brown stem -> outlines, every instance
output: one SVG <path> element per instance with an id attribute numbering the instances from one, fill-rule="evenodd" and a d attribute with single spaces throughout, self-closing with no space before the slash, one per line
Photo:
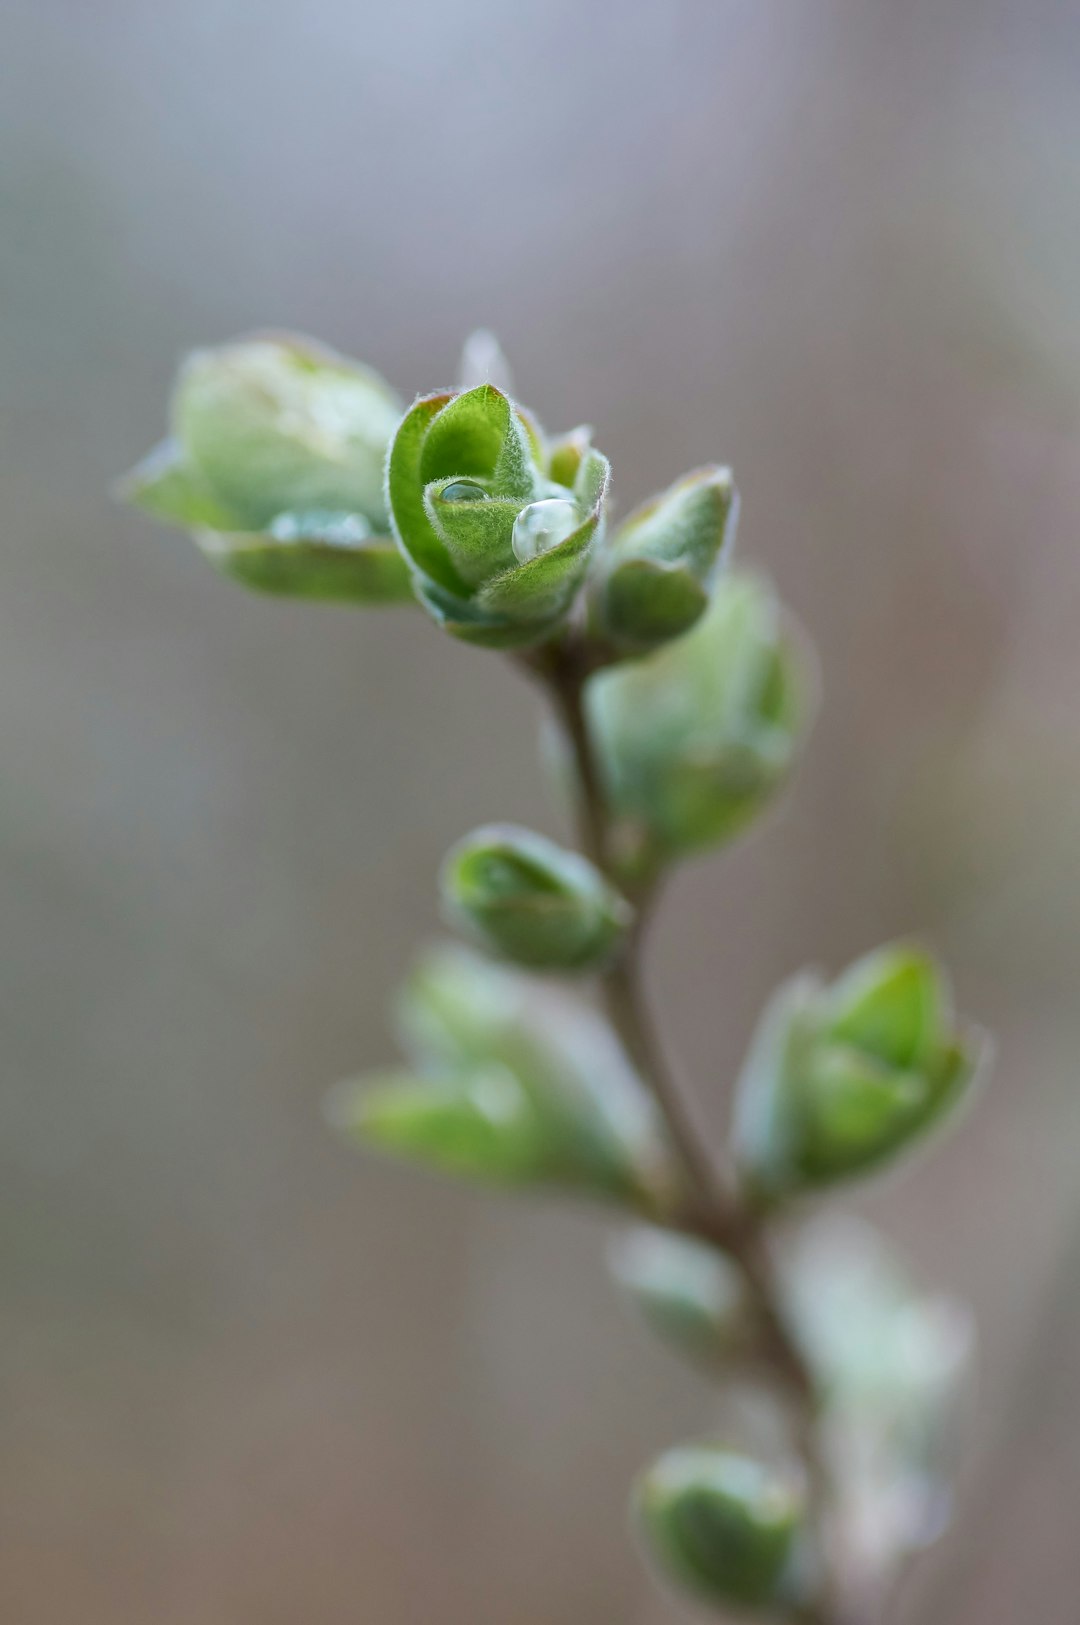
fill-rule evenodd
<path id="1" fill-rule="evenodd" d="M 579 837 L 585 854 L 605 873 L 611 874 L 610 832 L 605 799 L 599 769 L 593 749 L 583 702 L 585 674 L 573 654 L 573 645 L 556 646 L 547 662 L 534 660 L 532 668 L 545 680 L 572 753 L 575 768 L 574 785 L 577 802 L 575 813 Z"/>
<path id="2" fill-rule="evenodd" d="M 622 955 L 601 975 L 600 986 L 608 1016 L 628 1055 L 652 1093 L 692 1194 L 687 1211 L 675 1224 L 722 1250 L 737 1267 L 758 1325 L 763 1360 L 791 1399 L 796 1440 L 804 1459 L 819 1520 L 823 1520 L 831 1497 L 818 1436 L 818 1394 L 814 1378 L 787 1320 L 760 1216 L 738 1200 L 721 1176 L 671 1074 L 651 1022 L 641 980 L 642 942 L 654 886 L 648 881 L 634 895 L 638 917 Z M 583 850 L 600 869 L 618 882 L 617 865 L 613 862 L 611 822 L 584 706 L 584 688 L 591 669 L 587 654 L 572 636 L 527 658 L 525 664 L 547 686 L 571 750 L 575 767 L 576 821 Z M 861 1625 L 833 1599 L 831 1579 L 820 1602 L 804 1612 L 805 1625 Z"/>
<path id="3" fill-rule="evenodd" d="M 636 930 L 620 957 L 605 972 L 599 982 L 608 1017 L 636 1069 L 648 1083 L 664 1117 L 669 1138 L 685 1168 L 691 1184 L 699 1198 L 707 1196 L 707 1202 L 701 1202 L 701 1216 L 718 1211 L 720 1198 L 715 1171 L 678 1088 L 670 1075 L 647 1013 L 641 978 L 641 933 Z"/>

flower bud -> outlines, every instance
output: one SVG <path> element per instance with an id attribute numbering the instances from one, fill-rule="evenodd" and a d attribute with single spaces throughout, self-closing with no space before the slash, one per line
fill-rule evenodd
<path id="1" fill-rule="evenodd" d="M 122 494 L 157 517 L 192 529 L 205 552 L 220 568 L 249 585 L 270 592 L 365 602 L 398 601 L 413 596 L 408 569 L 389 535 L 382 479 L 386 449 L 402 410 L 396 396 L 376 373 L 300 338 L 264 336 L 194 353 L 183 366 L 172 400 L 172 434 L 121 485 Z"/>
<path id="2" fill-rule="evenodd" d="M 457 637 L 492 647 L 522 646 L 549 634 L 567 612 L 583 578 L 591 545 L 600 525 L 609 472 L 606 459 L 593 450 L 582 457 L 571 486 L 553 479 L 543 437 L 529 418 L 492 384 L 484 384 L 464 392 L 421 397 L 405 416 L 393 440 L 388 464 L 387 487 L 395 533 L 414 570 L 417 592 L 433 617 Z"/>
<path id="3" fill-rule="evenodd" d="M 614 811 L 666 857 L 677 857 L 732 838 L 760 811 L 786 778 L 809 710 L 805 661 L 768 585 L 750 576 L 726 575 L 718 582 L 710 610 L 691 632 L 646 658 L 601 672 L 588 686 L 587 701 L 609 799 Z"/>
<path id="4" fill-rule="evenodd" d="M 764 1610 L 792 1605 L 796 1598 L 797 1547 L 805 1520 L 804 1495 L 796 1475 L 768 1468 L 751 1459 L 708 1446 L 685 1446 L 668 1451 L 640 1480 L 636 1497 L 639 1524 L 662 1573 L 692 1592 L 720 1606 Z"/>
<path id="5" fill-rule="evenodd" d="M 752 1345 L 752 1329 L 740 1280 L 733 1266 L 717 1250 L 699 1241 L 658 1228 L 642 1226 L 618 1238 L 611 1250 L 611 1272 L 631 1303 L 657 1336 L 696 1364 L 711 1369 L 747 1352 Z"/>
<path id="6" fill-rule="evenodd" d="M 749 1183 L 763 1196 L 774 1197 L 859 1175 L 895 1158 L 947 1118 L 968 1089 L 984 1046 L 980 1034 L 955 1024 L 945 976 L 932 959 L 915 948 L 897 944 L 864 956 L 830 987 L 809 976 L 799 976 L 781 988 L 764 1015 L 738 1085 L 735 1133 L 737 1156 Z"/>
<path id="7" fill-rule="evenodd" d="M 442 1171 L 513 1185 L 561 1188 L 623 1204 L 649 1216 L 668 1211 L 681 1198 L 676 1164 L 654 1106 L 601 1018 L 576 1002 L 460 948 L 440 948 L 423 955 L 399 1003 L 402 1037 L 412 1070 L 341 1085 L 331 1100 L 331 1119 L 351 1135 L 381 1151 L 415 1160 Z"/>
<path id="8" fill-rule="evenodd" d="M 476 831 L 452 849 L 443 867 L 441 883 L 446 910 L 453 923 L 460 925 L 484 947 L 519 964 L 537 969 L 578 971 L 593 968 L 613 956 L 633 915 L 630 907 L 588 860 L 531 831 L 508 825 L 490 825 Z"/>
<path id="9" fill-rule="evenodd" d="M 690 473 L 632 514 L 611 538 L 599 560 L 593 600 L 599 624 L 613 641 L 631 651 L 644 652 L 685 633 L 700 619 L 707 607 L 717 570 L 732 547 L 739 504 L 729 469 L 710 467 Z"/>

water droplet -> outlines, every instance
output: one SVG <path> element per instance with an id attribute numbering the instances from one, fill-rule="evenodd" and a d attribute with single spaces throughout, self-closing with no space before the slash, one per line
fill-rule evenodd
<path id="1" fill-rule="evenodd" d="M 512 549 L 519 562 L 525 563 L 551 550 L 568 537 L 581 523 L 575 503 L 559 498 L 551 498 L 532 503 L 520 511 L 514 524 L 512 535 Z"/>
<path id="2" fill-rule="evenodd" d="M 485 501 L 488 497 L 488 492 L 481 486 L 475 482 L 464 480 L 452 482 L 443 488 L 439 496 L 439 501 L 452 503 Z"/>

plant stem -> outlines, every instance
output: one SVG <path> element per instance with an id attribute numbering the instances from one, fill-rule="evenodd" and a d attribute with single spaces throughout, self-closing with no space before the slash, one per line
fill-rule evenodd
<path id="1" fill-rule="evenodd" d="M 794 1433 L 806 1470 L 819 1527 L 824 1521 L 831 1497 L 818 1434 L 819 1397 L 814 1376 L 788 1323 L 761 1218 L 730 1189 L 713 1160 L 669 1068 L 651 1022 L 642 983 L 642 944 L 656 885 L 652 879 L 636 890 L 636 921 L 622 955 L 600 976 L 600 988 L 608 1016 L 628 1055 L 653 1095 L 671 1144 L 682 1165 L 691 1197 L 689 1209 L 675 1224 L 723 1251 L 739 1272 L 757 1323 L 763 1360 L 791 1400 Z M 568 638 L 524 662 L 546 685 L 573 756 L 577 830 L 585 854 L 618 885 L 619 877 L 612 850 L 612 826 L 584 704 L 584 689 L 591 669 L 582 647 Z M 801 1615 L 806 1625 L 864 1625 L 833 1600 L 834 1582 L 828 1579 L 821 1600 Z"/>

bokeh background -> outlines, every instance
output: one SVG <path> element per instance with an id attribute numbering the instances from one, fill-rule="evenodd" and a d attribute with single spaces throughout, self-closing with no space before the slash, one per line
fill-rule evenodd
<path id="1" fill-rule="evenodd" d="M 624 509 L 687 466 L 730 459 L 744 494 L 741 551 L 771 572 L 821 649 L 825 706 L 784 809 L 733 853 L 683 872 L 653 940 L 653 970 L 664 1026 L 719 1133 L 731 1075 L 761 1002 L 778 979 L 809 959 L 831 967 L 895 932 L 925 933 L 954 963 L 962 1002 L 997 1031 L 998 1069 L 980 1109 L 935 1157 L 857 1204 L 899 1237 L 926 1278 L 971 1299 L 982 1325 L 981 1371 L 956 1528 L 909 1587 L 901 1614 L 914 1625 L 1074 1625 L 1080 1588 L 1080 1098 L 1080 440 L 1080 8 L 1044 0 L 546 0 L 413 0 L 0 0 L 0 661 L 3 1089 L 0 1095 L 0 1617 L 14 1625 L 417 1625 L 673 1625 L 687 1613 L 653 1593 L 625 1538 L 624 1485 L 656 1449 L 705 1426 L 710 1396 L 633 1328 L 606 1286 L 596 1218 L 539 1203 L 503 1203 L 350 1156 L 319 1118 L 326 1085 L 393 1054 L 385 1006 L 417 940 L 437 928 L 432 874 L 448 842 L 490 815 L 558 829 L 534 755 L 535 698 L 499 660 L 445 641 L 418 613 L 365 614 L 256 599 L 218 578 L 187 542 L 111 505 L 109 482 L 161 434 L 169 377 L 185 348 L 264 324 L 306 329 L 378 365 L 406 394 L 451 380 L 465 332 L 489 323 L 511 351 L 521 393 L 551 425 L 596 423 Z"/>

